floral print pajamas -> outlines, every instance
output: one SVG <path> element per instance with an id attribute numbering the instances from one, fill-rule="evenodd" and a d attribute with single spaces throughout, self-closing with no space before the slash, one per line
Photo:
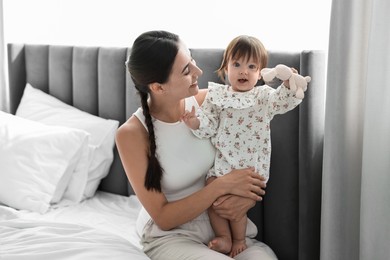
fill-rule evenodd
<path id="1" fill-rule="evenodd" d="M 265 176 L 268 181 L 269 175 L 270 161 L 271 155 L 270 122 L 276 114 L 282 114 L 291 110 L 301 103 L 301 99 L 296 98 L 293 92 L 282 84 L 276 89 L 266 85 L 258 86 L 247 92 L 233 92 L 230 86 L 209 82 L 208 93 L 205 100 L 197 113 L 200 123 L 199 129 L 192 131 L 198 138 L 210 138 L 217 151 L 214 166 L 209 172 L 207 177 L 214 176 L 221 176 L 229 172 L 233 169 L 238 169 L 250 167 L 254 167 L 260 174 Z"/>

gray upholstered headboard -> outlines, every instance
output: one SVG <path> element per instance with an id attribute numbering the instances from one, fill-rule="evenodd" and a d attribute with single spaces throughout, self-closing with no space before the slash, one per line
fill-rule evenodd
<path id="1" fill-rule="evenodd" d="M 126 92 L 130 89 L 125 66 L 127 48 L 111 48 L 60 46 L 36 45 L 8 44 L 9 81 L 10 91 L 10 105 L 11 113 L 15 113 L 23 93 L 26 82 L 54 96 L 67 103 L 92 114 L 105 118 L 109 118 L 117 120 L 122 124 L 130 113 L 125 113 L 131 105 L 126 102 Z M 100 189 L 124 195 L 128 195 L 127 180 L 116 150 L 114 160 L 109 174 L 101 184 Z"/>
<path id="2" fill-rule="evenodd" d="M 272 154 L 270 179 L 264 201 L 258 204 L 250 211 L 249 215 L 259 228 L 258 238 L 271 246 L 280 259 L 319 259 L 319 242 L 321 199 L 322 151 L 325 92 L 325 55 L 324 51 L 278 52 L 270 51 L 268 68 L 280 63 L 297 68 L 302 75 L 310 75 L 312 79 L 304 101 L 298 108 L 284 115 L 275 117 L 272 122 Z M 27 82 L 67 103 L 92 114 L 117 120 L 122 124 L 140 105 L 125 66 L 125 61 L 130 48 L 66 46 L 20 44 L 8 44 L 9 79 L 11 112 L 15 113 Z M 204 73 L 198 84 L 203 87 L 207 87 L 207 81 L 220 81 L 214 72 L 219 66 L 222 59 L 223 49 L 192 49 L 192 55 Z M 133 192 L 130 188 L 116 149 L 114 161 L 109 174 L 102 182 L 98 189 L 123 195 L 127 195 Z"/>

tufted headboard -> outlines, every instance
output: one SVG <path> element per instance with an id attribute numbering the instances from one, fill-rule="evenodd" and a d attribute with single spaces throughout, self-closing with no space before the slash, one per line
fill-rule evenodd
<path id="1" fill-rule="evenodd" d="M 302 75 L 310 75 L 312 79 L 304 101 L 297 109 L 274 118 L 271 125 L 272 151 L 270 179 L 264 200 L 256 205 L 249 213 L 249 217 L 255 222 L 259 229 L 258 238 L 271 246 L 280 259 L 319 259 L 319 243 L 321 199 L 322 151 L 325 93 L 325 53 L 321 51 L 288 52 L 270 51 L 268 68 L 281 63 L 297 68 Z M 130 48 L 16 44 L 10 43 L 7 47 L 8 52 L 10 103 L 11 113 L 15 113 L 27 82 L 40 89 L 75 107 L 100 117 L 118 120 L 122 124 L 140 105 L 135 89 L 126 69 L 125 62 Z M 192 55 L 204 73 L 199 80 L 199 86 L 206 87 L 208 81 L 221 82 L 215 73 L 222 59 L 223 49 L 191 49 Z M 101 183 L 99 189 L 105 191 L 123 195 L 133 194 L 115 147 L 114 160 L 109 174 Z"/>

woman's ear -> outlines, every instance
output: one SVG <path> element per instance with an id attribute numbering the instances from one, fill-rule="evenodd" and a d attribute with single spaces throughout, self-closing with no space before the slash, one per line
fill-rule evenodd
<path id="1" fill-rule="evenodd" d="M 164 91 L 164 87 L 160 84 L 156 82 L 157 83 L 154 83 L 150 84 L 150 91 L 156 94 L 162 94 Z"/>

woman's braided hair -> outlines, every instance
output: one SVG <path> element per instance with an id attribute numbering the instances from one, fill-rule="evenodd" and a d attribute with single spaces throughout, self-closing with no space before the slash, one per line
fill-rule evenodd
<path id="1" fill-rule="evenodd" d="M 155 190 L 161 192 L 161 182 L 163 170 L 156 154 L 156 141 L 153 123 L 148 104 L 148 97 L 150 90 L 148 85 L 155 82 L 162 84 L 167 82 L 176 56 L 178 52 L 178 47 L 179 37 L 175 34 L 165 31 L 150 31 L 142 34 L 135 40 L 128 58 L 126 64 L 132 79 L 139 94 L 141 99 L 141 103 L 149 136 L 148 165 L 144 184 L 147 190 Z"/>

